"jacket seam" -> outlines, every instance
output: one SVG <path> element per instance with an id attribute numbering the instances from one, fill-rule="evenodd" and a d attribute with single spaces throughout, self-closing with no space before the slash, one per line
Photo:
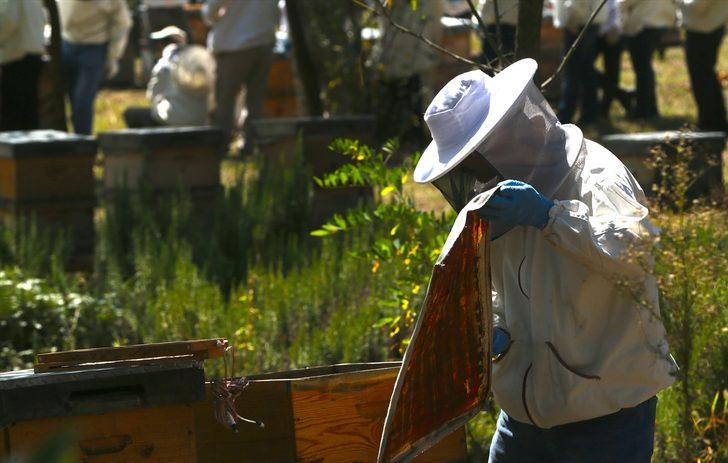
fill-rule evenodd
<path id="1" fill-rule="evenodd" d="M 524 374 L 522 388 L 522 392 L 521 396 L 524 409 L 528 418 L 534 426 L 538 426 L 533 419 L 528 407 L 527 402 L 526 391 L 528 374 L 529 374 L 532 367 L 532 363 L 530 363 Z"/>
<path id="2" fill-rule="evenodd" d="M 525 261 L 526 256 L 524 256 L 520 264 L 519 265 L 517 273 L 517 280 L 519 288 L 521 292 L 527 300 L 530 300 L 529 296 L 526 294 L 524 290 L 522 285 L 521 274 L 521 270 L 523 265 Z"/>
<path id="3" fill-rule="evenodd" d="M 559 353 L 554 345 L 549 341 L 544 342 L 549 348 L 560 364 L 566 369 L 572 373 L 580 377 L 587 379 L 599 380 L 602 378 L 597 375 L 590 375 L 580 372 L 566 363 Z"/>

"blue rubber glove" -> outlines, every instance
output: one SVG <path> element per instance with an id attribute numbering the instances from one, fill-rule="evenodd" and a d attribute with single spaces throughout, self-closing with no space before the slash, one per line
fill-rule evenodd
<path id="1" fill-rule="evenodd" d="M 506 180 L 499 183 L 500 189 L 478 212 L 480 216 L 486 220 L 513 226 L 519 225 L 535 227 L 541 229 L 545 227 L 549 220 L 548 212 L 554 204 L 551 200 L 543 196 L 533 187 L 526 183 L 514 180 Z"/>
<path id="2" fill-rule="evenodd" d="M 507 350 L 510 345 L 511 341 L 509 333 L 504 329 L 499 327 L 495 327 L 492 331 L 492 356 L 496 357 L 503 354 Z"/>

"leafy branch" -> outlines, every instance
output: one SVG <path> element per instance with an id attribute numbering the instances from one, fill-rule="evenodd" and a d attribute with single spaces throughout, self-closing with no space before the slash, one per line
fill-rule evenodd
<path id="1" fill-rule="evenodd" d="M 355 140 L 336 140 L 329 148 L 349 158 L 351 162 L 324 176 L 315 180 L 320 187 L 331 188 L 358 186 L 369 186 L 376 192 L 375 201 L 336 215 L 310 235 L 325 238 L 338 233 L 358 230 L 375 231 L 372 244 L 368 250 L 360 252 L 354 256 L 370 262 L 372 273 L 382 273 L 389 296 L 378 304 L 386 311 L 373 327 L 388 330 L 393 354 L 401 354 L 407 343 L 407 334 L 416 319 L 417 309 L 423 302 L 430 272 L 444 242 L 452 220 L 451 215 L 423 211 L 416 206 L 414 199 L 405 188 L 412 166 L 419 156 L 407 159 L 401 165 L 392 162 L 398 150 L 398 142 L 388 141 L 378 151 Z"/>

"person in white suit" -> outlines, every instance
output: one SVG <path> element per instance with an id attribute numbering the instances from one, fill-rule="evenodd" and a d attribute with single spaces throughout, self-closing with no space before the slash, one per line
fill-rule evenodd
<path id="1" fill-rule="evenodd" d="M 577 126 L 560 122 L 533 81 L 537 62 L 529 58 L 513 64 L 492 78 L 478 70 L 456 76 L 435 97 L 423 116 L 434 138 L 415 167 L 414 181 L 434 184 L 460 216 L 474 211 L 490 223 L 490 266 L 494 332 L 492 382 L 493 397 L 502 410 L 490 449 L 490 463 L 650 463 L 653 448 L 656 394 L 674 382 L 677 368 L 669 352 L 649 250 L 659 232 L 650 222 L 644 192 L 627 168 L 607 149 L 585 137 Z"/>

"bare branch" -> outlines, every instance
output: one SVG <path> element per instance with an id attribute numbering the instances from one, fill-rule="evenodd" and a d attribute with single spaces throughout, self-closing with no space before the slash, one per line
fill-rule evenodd
<path id="1" fill-rule="evenodd" d="M 498 49 L 502 51 L 503 42 L 502 39 L 500 16 L 499 8 L 498 4 L 498 0 L 493 0 L 494 12 L 494 17 L 496 29 L 496 40 L 498 47 Z M 502 67 L 505 63 L 501 64 Z"/>
<path id="2" fill-rule="evenodd" d="M 495 51 L 498 58 L 499 68 L 503 68 L 505 65 L 505 59 L 502 53 L 501 47 L 493 41 L 487 31 L 487 28 L 483 21 L 481 16 L 475 7 L 472 0 L 466 0 L 469 6 L 472 14 L 476 19 L 479 25 L 481 31 L 481 35 Z"/>
<path id="3" fill-rule="evenodd" d="M 477 67 L 484 72 L 493 71 L 493 68 L 481 64 L 459 55 L 437 44 L 421 34 L 412 31 L 394 21 L 384 5 L 378 0 L 376 2 L 379 7 L 378 9 L 373 8 L 363 2 L 363 0 L 350 0 L 355 4 L 373 13 L 386 18 L 391 25 L 402 32 L 417 38 L 432 48 L 462 63 Z"/>
<path id="4" fill-rule="evenodd" d="M 542 83 L 541 90 L 545 89 L 558 75 L 571 57 L 577 47 L 580 43 L 586 31 L 591 25 L 603 6 L 606 4 L 607 0 L 602 0 L 598 6 L 592 13 L 584 27 L 581 30 L 578 36 L 569 49 L 556 70 L 551 76 Z"/>

